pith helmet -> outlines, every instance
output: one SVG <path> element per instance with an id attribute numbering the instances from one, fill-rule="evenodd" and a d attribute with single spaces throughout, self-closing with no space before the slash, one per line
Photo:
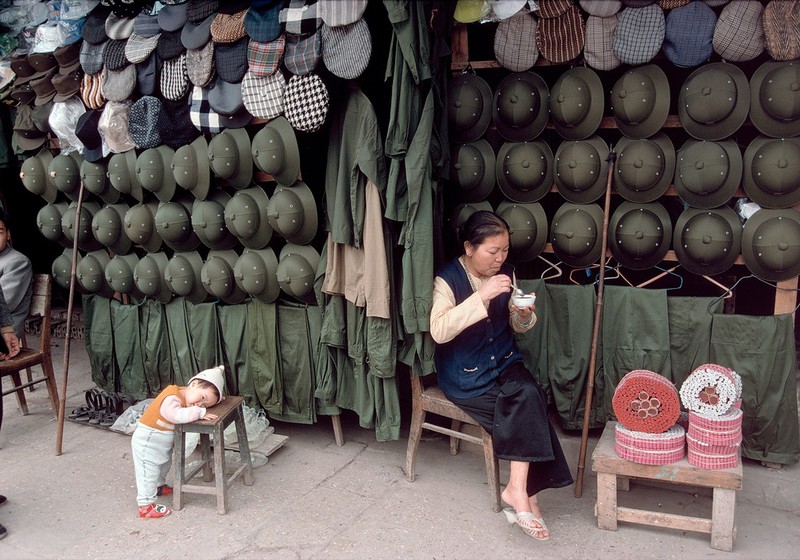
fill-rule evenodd
<path id="1" fill-rule="evenodd" d="M 764 208 L 789 208 L 800 202 L 800 139 L 794 138 L 777 139 L 760 136 L 751 141 L 745 151 L 743 186 L 745 191 L 750 198 Z"/>
<path id="2" fill-rule="evenodd" d="M 261 186 L 255 186 L 236 192 L 226 205 L 224 214 L 226 226 L 230 232 L 234 234 L 245 247 L 256 249 L 261 249 L 268 244 L 272 236 L 273 230 L 268 219 L 269 198 Z"/>
<path id="3" fill-rule="evenodd" d="M 58 193 L 58 191 L 48 172 L 48 167 L 53 158 L 53 156 L 47 148 L 42 148 L 36 155 L 28 158 L 22 163 L 20 175 L 23 184 L 27 190 L 42 197 L 47 203 L 55 203 Z"/>
<path id="4" fill-rule="evenodd" d="M 599 126 L 603 116 L 605 99 L 602 83 L 597 73 L 589 68 L 583 67 L 574 67 L 569 69 L 560 76 L 551 91 L 549 101 L 550 117 L 557 132 L 561 137 L 571 140 L 579 140 L 587 138 L 595 133 Z"/>
<path id="5" fill-rule="evenodd" d="M 593 136 L 584 140 L 562 142 L 557 149 L 555 157 L 555 183 L 560 194 L 567 200 L 574 203 L 588 203 L 596 201 L 604 194 L 608 178 L 608 165 L 609 148 L 603 139 L 598 136 Z"/>
<path id="6" fill-rule="evenodd" d="M 71 200 L 77 200 L 80 189 L 80 168 L 84 158 L 77 152 L 71 152 L 68 154 L 61 154 L 53 158 L 48 165 L 48 174 L 53 183 L 58 191 L 63 193 Z"/>
<path id="7" fill-rule="evenodd" d="M 617 145 L 618 156 L 616 161 L 614 175 L 614 185 L 617 192 L 627 200 L 634 202 L 652 202 L 665 193 L 672 180 L 675 169 L 675 151 L 671 140 L 662 131 L 648 139 L 636 139 L 622 138 Z"/>
<path id="8" fill-rule="evenodd" d="M 235 237 L 228 229 L 225 224 L 224 210 L 231 197 L 227 192 L 215 189 L 209 195 L 205 201 L 196 200 L 193 204 L 191 214 L 192 227 L 203 245 L 213 250 L 224 250 L 233 248 L 237 241 Z"/>
<path id="9" fill-rule="evenodd" d="M 453 141 L 460 143 L 474 142 L 480 138 L 486 131 L 492 118 L 491 104 L 492 100 L 492 92 L 486 81 L 474 74 L 468 73 L 462 73 L 451 80 L 448 89 L 448 119 Z"/>
<path id="10" fill-rule="evenodd" d="M 681 124 L 692 137 L 702 140 L 720 140 L 733 134 L 745 122 L 750 106 L 750 87 L 746 76 L 740 68 L 730 63 L 716 62 L 701 66 L 689 75 L 681 87 L 678 99 L 678 113 Z"/>
<path id="11" fill-rule="evenodd" d="M 681 213 L 676 222 L 673 237 L 673 247 L 681 265 L 690 272 L 701 275 L 715 275 L 726 271 L 732 266 L 740 253 L 742 237 L 742 226 L 734 210 L 725 205 L 715 209 L 703 209 L 687 208 Z"/>
<path id="12" fill-rule="evenodd" d="M 105 278 L 104 271 L 106 266 L 110 260 L 108 253 L 104 249 L 87 253 L 76 266 L 76 281 L 81 287 L 83 292 L 96 294 L 105 297 L 112 297 L 114 290 L 110 287 Z"/>
<path id="13" fill-rule="evenodd" d="M 62 225 L 62 219 L 63 215 L 68 209 L 69 205 L 64 202 L 59 203 L 47 204 L 41 208 L 37 214 L 37 226 L 40 232 L 47 240 L 58 243 L 65 247 L 72 247 L 72 243 L 67 239 L 63 232 Z"/>
<path id="14" fill-rule="evenodd" d="M 496 159 L 493 149 L 486 140 L 481 139 L 471 143 L 455 145 L 451 150 L 451 161 L 450 180 L 459 190 L 459 199 L 465 202 L 475 202 L 483 200 L 492 192 L 495 182 L 495 171 Z"/>
<path id="15" fill-rule="evenodd" d="M 201 135 L 190 144 L 179 147 L 174 153 L 171 165 L 172 174 L 176 183 L 188 191 L 198 200 L 203 200 L 207 197 L 210 186 L 210 169 L 208 159 L 208 144 L 205 138 Z"/>
<path id="16" fill-rule="evenodd" d="M 197 250 L 189 252 L 176 252 L 168 262 L 165 273 L 165 279 L 173 293 L 194 303 L 201 303 L 207 300 L 209 296 L 202 284 L 200 277 L 203 261 Z"/>
<path id="17" fill-rule="evenodd" d="M 725 203 L 733 196 L 741 181 L 743 164 L 742 155 L 735 141 L 731 140 L 714 141 L 699 141 L 690 139 L 678 150 L 674 181 L 675 189 L 682 200 L 691 206 L 704 209 L 715 208 Z"/>
<path id="18" fill-rule="evenodd" d="M 268 247 L 264 249 L 245 249 L 234 265 L 234 277 L 237 285 L 251 296 L 267 303 L 271 303 L 276 300 L 280 292 L 277 276 L 278 259 L 272 248 Z"/>
<path id="19" fill-rule="evenodd" d="M 609 224 L 609 247 L 615 259 L 623 266 L 636 270 L 642 270 L 654 266 L 664 258 L 669 249 L 673 230 L 669 214 L 660 203 L 634 203 L 625 201 L 612 214 Z"/>
<path id="20" fill-rule="evenodd" d="M 233 304 L 242 302 L 248 294 L 237 285 L 234 276 L 234 266 L 238 258 L 238 254 L 232 250 L 210 251 L 206 260 L 201 269 L 201 280 L 206 291 L 213 296 L 218 298 L 226 303 Z"/>
<path id="21" fill-rule="evenodd" d="M 575 204 L 566 202 L 555 213 L 550 230 L 550 239 L 555 253 L 560 260 L 569 266 L 576 267 L 583 267 L 594 263 L 601 255 L 601 238 L 603 219 L 603 210 L 596 204 Z"/>
<path id="22" fill-rule="evenodd" d="M 268 220 L 274 231 L 286 238 L 291 244 L 304 245 L 312 241 L 316 235 L 318 226 L 318 218 L 316 202 L 310 189 L 303 181 L 298 181 L 292 187 L 278 185 L 269 201 L 267 214 Z"/>
<path id="23" fill-rule="evenodd" d="M 222 183 L 236 189 L 240 189 L 250 186 L 253 174 L 253 163 L 251 151 L 251 143 L 246 130 L 242 128 L 227 128 L 212 138 L 208 148 L 208 158 L 212 170 Z"/>
<path id="24" fill-rule="evenodd" d="M 51 273 L 56 284 L 64 289 L 69 290 L 70 286 L 70 281 L 72 274 L 72 247 L 64 249 L 60 255 L 54 259 L 51 269 Z M 77 252 L 76 265 L 82 259 L 82 255 Z M 79 283 L 75 282 L 75 287 L 82 292 L 83 290 Z"/>
<path id="25" fill-rule="evenodd" d="M 140 246 L 149 252 L 154 252 L 159 250 L 162 244 L 162 240 L 155 226 L 155 215 L 157 211 L 158 202 L 149 202 L 136 204 L 129 209 L 124 218 L 124 226 L 126 235 L 130 238 L 133 243 Z"/>
<path id="26" fill-rule="evenodd" d="M 792 278 L 800 274 L 800 212 L 793 209 L 760 209 L 752 215 L 745 224 L 742 242 L 742 253 L 746 264 L 750 271 L 758 277 L 770 281 L 779 281 Z"/>
<path id="27" fill-rule="evenodd" d="M 175 150 L 166 145 L 159 146 L 145 150 L 138 156 L 136 164 L 136 174 L 142 187 L 154 193 L 161 202 L 169 202 L 175 194 L 176 184 L 171 168 Z"/>
<path id="28" fill-rule="evenodd" d="M 134 281 L 138 289 L 144 295 L 152 298 L 162 303 L 168 303 L 172 298 L 172 293 L 166 281 L 165 276 L 166 268 L 169 260 L 166 254 L 162 252 L 154 252 L 143 256 L 136 265 L 134 271 Z"/>
<path id="29" fill-rule="evenodd" d="M 193 251 L 200 245 L 200 240 L 192 227 L 190 210 L 192 203 L 192 197 L 185 195 L 179 199 L 159 203 L 154 219 L 156 230 L 167 246 L 176 251 Z"/>
<path id="30" fill-rule="evenodd" d="M 547 217 L 541 204 L 537 203 L 518 204 L 504 201 L 499 204 L 497 212 L 509 225 L 510 243 L 511 256 L 514 262 L 521 262 L 530 260 L 538 256 L 542 251 L 548 239 L 548 228 Z"/>
<path id="31" fill-rule="evenodd" d="M 758 131 L 765 135 L 778 138 L 794 137 L 800 135 L 800 92 L 797 86 L 800 76 L 800 65 L 795 61 L 777 62 L 769 61 L 764 63 L 754 72 L 750 81 L 750 102 L 749 113 L 750 119 Z"/>
<path id="32" fill-rule="evenodd" d="M 314 287 L 316 272 L 320 258 L 318 253 L 311 245 L 299 245 L 292 243 L 287 243 L 281 251 L 277 271 L 278 282 L 283 292 L 305 303 L 313 304 L 317 303 Z"/>
<path id="33" fill-rule="evenodd" d="M 512 142 L 522 142 L 532 140 L 538 136 L 544 129 L 548 120 L 548 110 L 549 90 L 544 80 L 537 74 L 530 71 L 509 74 L 501 81 L 496 90 L 494 96 L 492 117 L 496 128 L 503 138 Z"/>
<path id="34" fill-rule="evenodd" d="M 138 201 L 142 202 L 144 198 L 143 190 L 137 175 L 136 170 L 137 155 L 133 149 L 122 153 L 114 154 L 109 160 L 107 167 L 108 178 L 114 188 L 122 194 L 131 196 Z"/>
<path id="35" fill-rule="evenodd" d="M 77 238 L 78 246 L 82 251 L 96 251 L 103 246 L 93 237 L 91 226 L 94 215 L 100 210 L 100 206 L 95 202 L 87 201 L 82 204 L 79 218 L 76 224 L 76 216 L 77 202 L 70 203 L 68 209 L 62 216 L 62 230 L 69 241 L 72 242 Z"/>
<path id="36" fill-rule="evenodd" d="M 260 170 L 271 175 L 281 185 L 292 185 L 297 179 L 300 173 L 300 154 L 294 130 L 284 116 L 280 116 L 265 124 L 263 128 L 257 132 L 252 141 L 252 157 L 255 164 Z"/>
<path id="37" fill-rule="evenodd" d="M 139 258 L 137 254 L 132 252 L 126 255 L 116 255 L 108 262 L 105 268 L 105 277 L 112 290 L 116 292 L 133 295 L 138 298 L 142 297 L 142 293 L 139 290 L 134 281 L 134 272 L 135 268 L 139 262 Z"/>
<path id="38" fill-rule="evenodd" d="M 660 67 L 653 64 L 632 68 L 623 74 L 615 83 L 611 91 L 610 104 L 617 126 L 624 135 L 631 138 L 647 138 L 653 135 L 661 129 L 665 122 L 669 112 L 670 94 L 669 82 L 665 73 Z"/>
<path id="39" fill-rule="evenodd" d="M 105 165 L 101 162 L 91 162 L 85 159 L 80 166 L 80 178 L 84 185 L 87 191 L 99 197 L 105 202 L 109 204 L 113 204 L 119 201 L 120 193 L 117 189 L 113 188 L 108 178 Z"/>
<path id="40" fill-rule="evenodd" d="M 550 189 L 553 183 L 553 175 L 554 163 L 552 150 L 546 142 L 538 140 L 527 142 L 508 142 L 503 144 L 498 153 L 496 163 L 496 178 L 502 193 L 510 200 L 522 203 L 534 202 L 544 197 Z"/>
<path id="41" fill-rule="evenodd" d="M 130 252 L 132 247 L 132 242 L 125 233 L 123 222 L 129 208 L 127 204 L 109 204 L 100 209 L 94 216 L 92 220 L 92 232 L 96 240 L 115 254 L 126 254 Z"/>

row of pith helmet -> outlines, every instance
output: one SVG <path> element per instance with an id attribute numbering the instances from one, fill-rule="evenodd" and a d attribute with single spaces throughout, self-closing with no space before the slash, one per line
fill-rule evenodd
<path id="1" fill-rule="evenodd" d="M 730 269 L 741 254 L 745 264 L 754 275 L 769 281 L 785 280 L 800 274 L 800 212 L 794 209 L 758 209 L 743 225 L 735 211 L 727 206 L 709 209 L 685 208 L 673 225 L 668 211 L 658 202 L 645 203 L 625 201 L 615 209 L 609 220 L 608 246 L 618 263 L 634 270 L 643 270 L 651 267 L 663 260 L 671 245 L 681 265 L 690 272 L 701 275 L 718 275 Z M 500 203 L 495 210 L 510 226 L 510 261 L 521 262 L 533 259 L 542 252 L 546 243 L 550 241 L 554 254 L 567 266 L 581 268 L 597 262 L 602 254 L 601 238 L 604 216 L 602 208 L 597 203 L 581 204 L 566 202 L 558 208 L 549 224 L 541 203 L 518 203 L 506 200 Z M 488 201 L 458 204 L 453 210 L 451 226 L 455 227 L 476 210 L 494 210 Z"/>

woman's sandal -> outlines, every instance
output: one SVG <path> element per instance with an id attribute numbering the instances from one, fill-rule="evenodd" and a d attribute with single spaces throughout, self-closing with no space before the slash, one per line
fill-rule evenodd
<path id="1" fill-rule="evenodd" d="M 518 524 L 525 534 L 537 540 L 544 541 L 549 540 L 549 531 L 542 518 L 536 516 L 530 512 L 524 512 L 516 513 L 513 508 L 504 508 L 502 512 L 506 515 L 507 521 L 511 524 Z M 534 525 L 534 523 L 539 525 Z"/>

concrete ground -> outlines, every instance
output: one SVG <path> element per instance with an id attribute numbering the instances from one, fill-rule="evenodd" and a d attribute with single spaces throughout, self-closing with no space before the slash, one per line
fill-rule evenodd
<path id="1" fill-rule="evenodd" d="M 0 559 L 139 559 L 154 558 L 243 559 L 434 558 L 438 559 L 603 558 L 644 560 L 649 558 L 800 559 L 800 466 L 769 469 L 745 460 L 744 489 L 738 493 L 736 519 L 738 530 L 733 553 L 712 550 L 709 535 L 621 523 L 617 532 L 598 530 L 593 513 L 597 485 L 590 458 L 599 433 L 589 440 L 583 497 L 574 498 L 574 487 L 543 492 L 539 499 L 552 536 L 548 542 L 534 541 L 491 510 L 481 450 L 464 443 L 462 455 L 451 457 L 446 439 L 436 438 L 421 442 L 415 483 L 407 483 L 403 470 L 407 439 L 378 444 L 371 430 L 360 429 L 351 414 L 343 415 L 345 446 L 337 446 L 327 417 L 312 426 L 272 422 L 277 432 L 290 439 L 255 471 L 255 486 L 247 487 L 237 480 L 229 491 L 230 513 L 218 516 L 213 496 L 189 495 L 182 510 L 162 520 L 139 520 L 136 516 L 135 483 L 128 436 L 65 421 L 62 456 L 55 456 L 57 427 L 42 385 L 29 395 L 30 415 L 20 416 L 14 396 L 5 397 L 5 416 L 0 437 L 0 492 L 9 498 L 0 508 L 0 521 L 9 531 L 0 544 Z M 620 495 L 620 504 L 690 515 L 710 516 L 711 500 L 709 491 L 632 483 L 631 492 Z M 93 386 L 86 354 L 80 341 L 72 341 L 66 411 L 82 405 L 84 391 Z M 563 434 L 561 440 L 574 473 L 578 460 L 580 434 Z M 55 340 L 54 361 L 60 390 L 62 383 L 62 341 Z M 501 481 L 507 479 L 507 465 L 501 462 Z"/>

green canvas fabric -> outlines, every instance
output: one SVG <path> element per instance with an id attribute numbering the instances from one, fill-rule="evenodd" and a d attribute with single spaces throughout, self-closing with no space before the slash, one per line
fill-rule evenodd
<path id="1" fill-rule="evenodd" d="M 155 300 L 147 299 L 138 306 L 140 325 L 139 338 L 143 361 L 144 374 L 147 387 L 147 397 L 154 397 L 167 386 L 173 383 L 173 376 L 165 309 L 164 305 Z"/>
<path id="2" fill-rule="evenodd" d="M 532 329 L 525 333 L 516 335 L 517 344 L 524 357 L 524 362 L 544 391 L 547 397 L 548 403 L 553 403 L 553 393 L 549 376 L 548 359 L 548 348 L 547 344 L 548 336 L 548 299 L 546 293 L 547 288 L 544 281 L 540 279 L 532 280 L 526 280 L 517 278 L 517 286 L 526 293 L 537 293 L 536 306 L 537 323 Z"/>
<path id="3" fill-rule="evenodd" d="M 547 360 L 553 397 L 561 422 L 562 428 L 569 430 L 577 430 L 583 428 L 584 405 L 592 335 L 592 325 L 596 296 L 594 286 L 560 285 L 548 285 L 546 290 L 547 302 L 547 338 L 548 356 Z M 590 419 L 590 427 L 600 427 L 605 425 L 605 415 L 599 407 L 603 396 L 602 375 L 596 373 Z M 602 354 L 598 349 L 598 365 Z"/>
<path id="4" fill-rule="evenodd" d="M 798 409 L 796 389 L 797 366 L 795 341 L 792 316 L 788 314 L 762 317 L 720 314 L 713 317 L 711 335 L 711 361 L 732 368 L 741 375 L 743 386 L 742 456 L 752 459 L 785 464 L 797 463 L 800 458 L 800 434 L 798 428 Z"/>
<path id="5" fill-rule="evenodd" d="M 218 304 L 212 302 L 196 304 L 187 301 L 187 307 L 192 348 L 200 368 L 190 374 L 189 379 L 199 371 L 213 366 L 224 363 L 223 357 L 220 328 L 216 311 Z M 229 381 L 230 371 L 226 367 L 226 385 Z M 184 383 L 189 382 L 187 377 Z M 238 329 L 243 328 L 237 324 Z"/>
<path id="6" fill-rule="evenodd" d="M 278 367 L 277 340 L 277 304 L 263 302 L 254 297 L 247 305 L 248 314 L 249 350 L 251 376 L 255 393 L 261 405 L 269 415 L 282 414 L 282 401 L 283 389 L 282 378 Z"/>
<path id="7" fill-rule="evenodd" d="M 216 305 L 216 315 L 221 341 L 223 360 L 226 376 L 226 393 L 233 395 L 243 395 L 248 406 L 254 407 L 258 401 L 250 366 L 249 353 L 250 342 L 247 305 L 243 304 L 235 305 Z"/>
<path id="8" fill-rule="evenodd" d="M 278 362 L 283 385 L 282 406 L 282 413 L 270 413 L 270 417 L 283 421 L 308 424 L 316 423 L 316 413 L 313 384 L 315 364 L 311 349 L 313 344 L 317 344 L 319 339 L 312 343 L 309 321 L 305 305 L 288 302 L 280 302 L 277 307 L 278 349 Z"/>
<path id="9" fill-rule="evenodd" d="M 118 369 L 122 373 L 119 377 L 119 390 L 124 394 L 140 400 L 148 397 L 148 387 L 145 375 L 141 342 L 138 307 L 136 305 L 124 304 L 116 300 L 110 300 L 115 356 Z"/>
<path id="10" fill-rule="evenodd" d="M 719 298 L 703 297 L 684 297 L 672 296 L 667 298 L 670 346 L 670 361 L 671 367 L 668 376 L 666 371 L 660 372 L 667 377 L 679 388 L 691 372 L 699 366 L 710 362 L 711 325 L 714 314 L 722 313 L 724 301 Z"/>
<path id="11" fill-rule="evenodd" d="M 665 290 L 645 289 L 610 285 L 605 287 L 602 322 L 602 355 L 603 367 L 604 389 L 602 401 L 607 420 L 614 420 L 612 401 L 615 389 L 623 376 L 632 370 L 645 369 L 667 376 L 671 370 L 670 363 L 670 344 L 668 324 L 667 296 Z"/>
<path id="12" fill-rule="evenodd" d="M 316 364 L 320 361 L 323 348 L 320 342 L 323 321 L 322 310 L 319 306 L 306 306 L 306 313 L 308 324 L 309 341 L 311 356 L 311 363 Z M 330 415 L 339 414 L 340 410 L 329 402 L 325 402 L 315 398 L 315 411 L 317 415 Z M 318 377 L 318 372 L 313 368 L 313 378 L 312 395 L 316 390 L 316 384 Z M 321 280 L 319 285 L 321 286 Z"/>
<path id="13" fill-rule="evenodd" d="M 116 368 L 114 342 L 112 327 L 112 319 L 109 299 L 94 295 L 84 295 L 82 305 L 84 317 L 85 333 L 85 345 L 92 369 L 92 380 L 99 388 L 111 392 L 116 391 L 116 381 L 118 374 Z"/>
<path id="14" fill-rule="evenodd" d="M 198 372 L 221 362 L 222 356 L 214 303 L 194 304 L 182 298 L 176 298 L 165 305 L 172 366 L 174 373 L 174 383 L 184 385 Z"/>

